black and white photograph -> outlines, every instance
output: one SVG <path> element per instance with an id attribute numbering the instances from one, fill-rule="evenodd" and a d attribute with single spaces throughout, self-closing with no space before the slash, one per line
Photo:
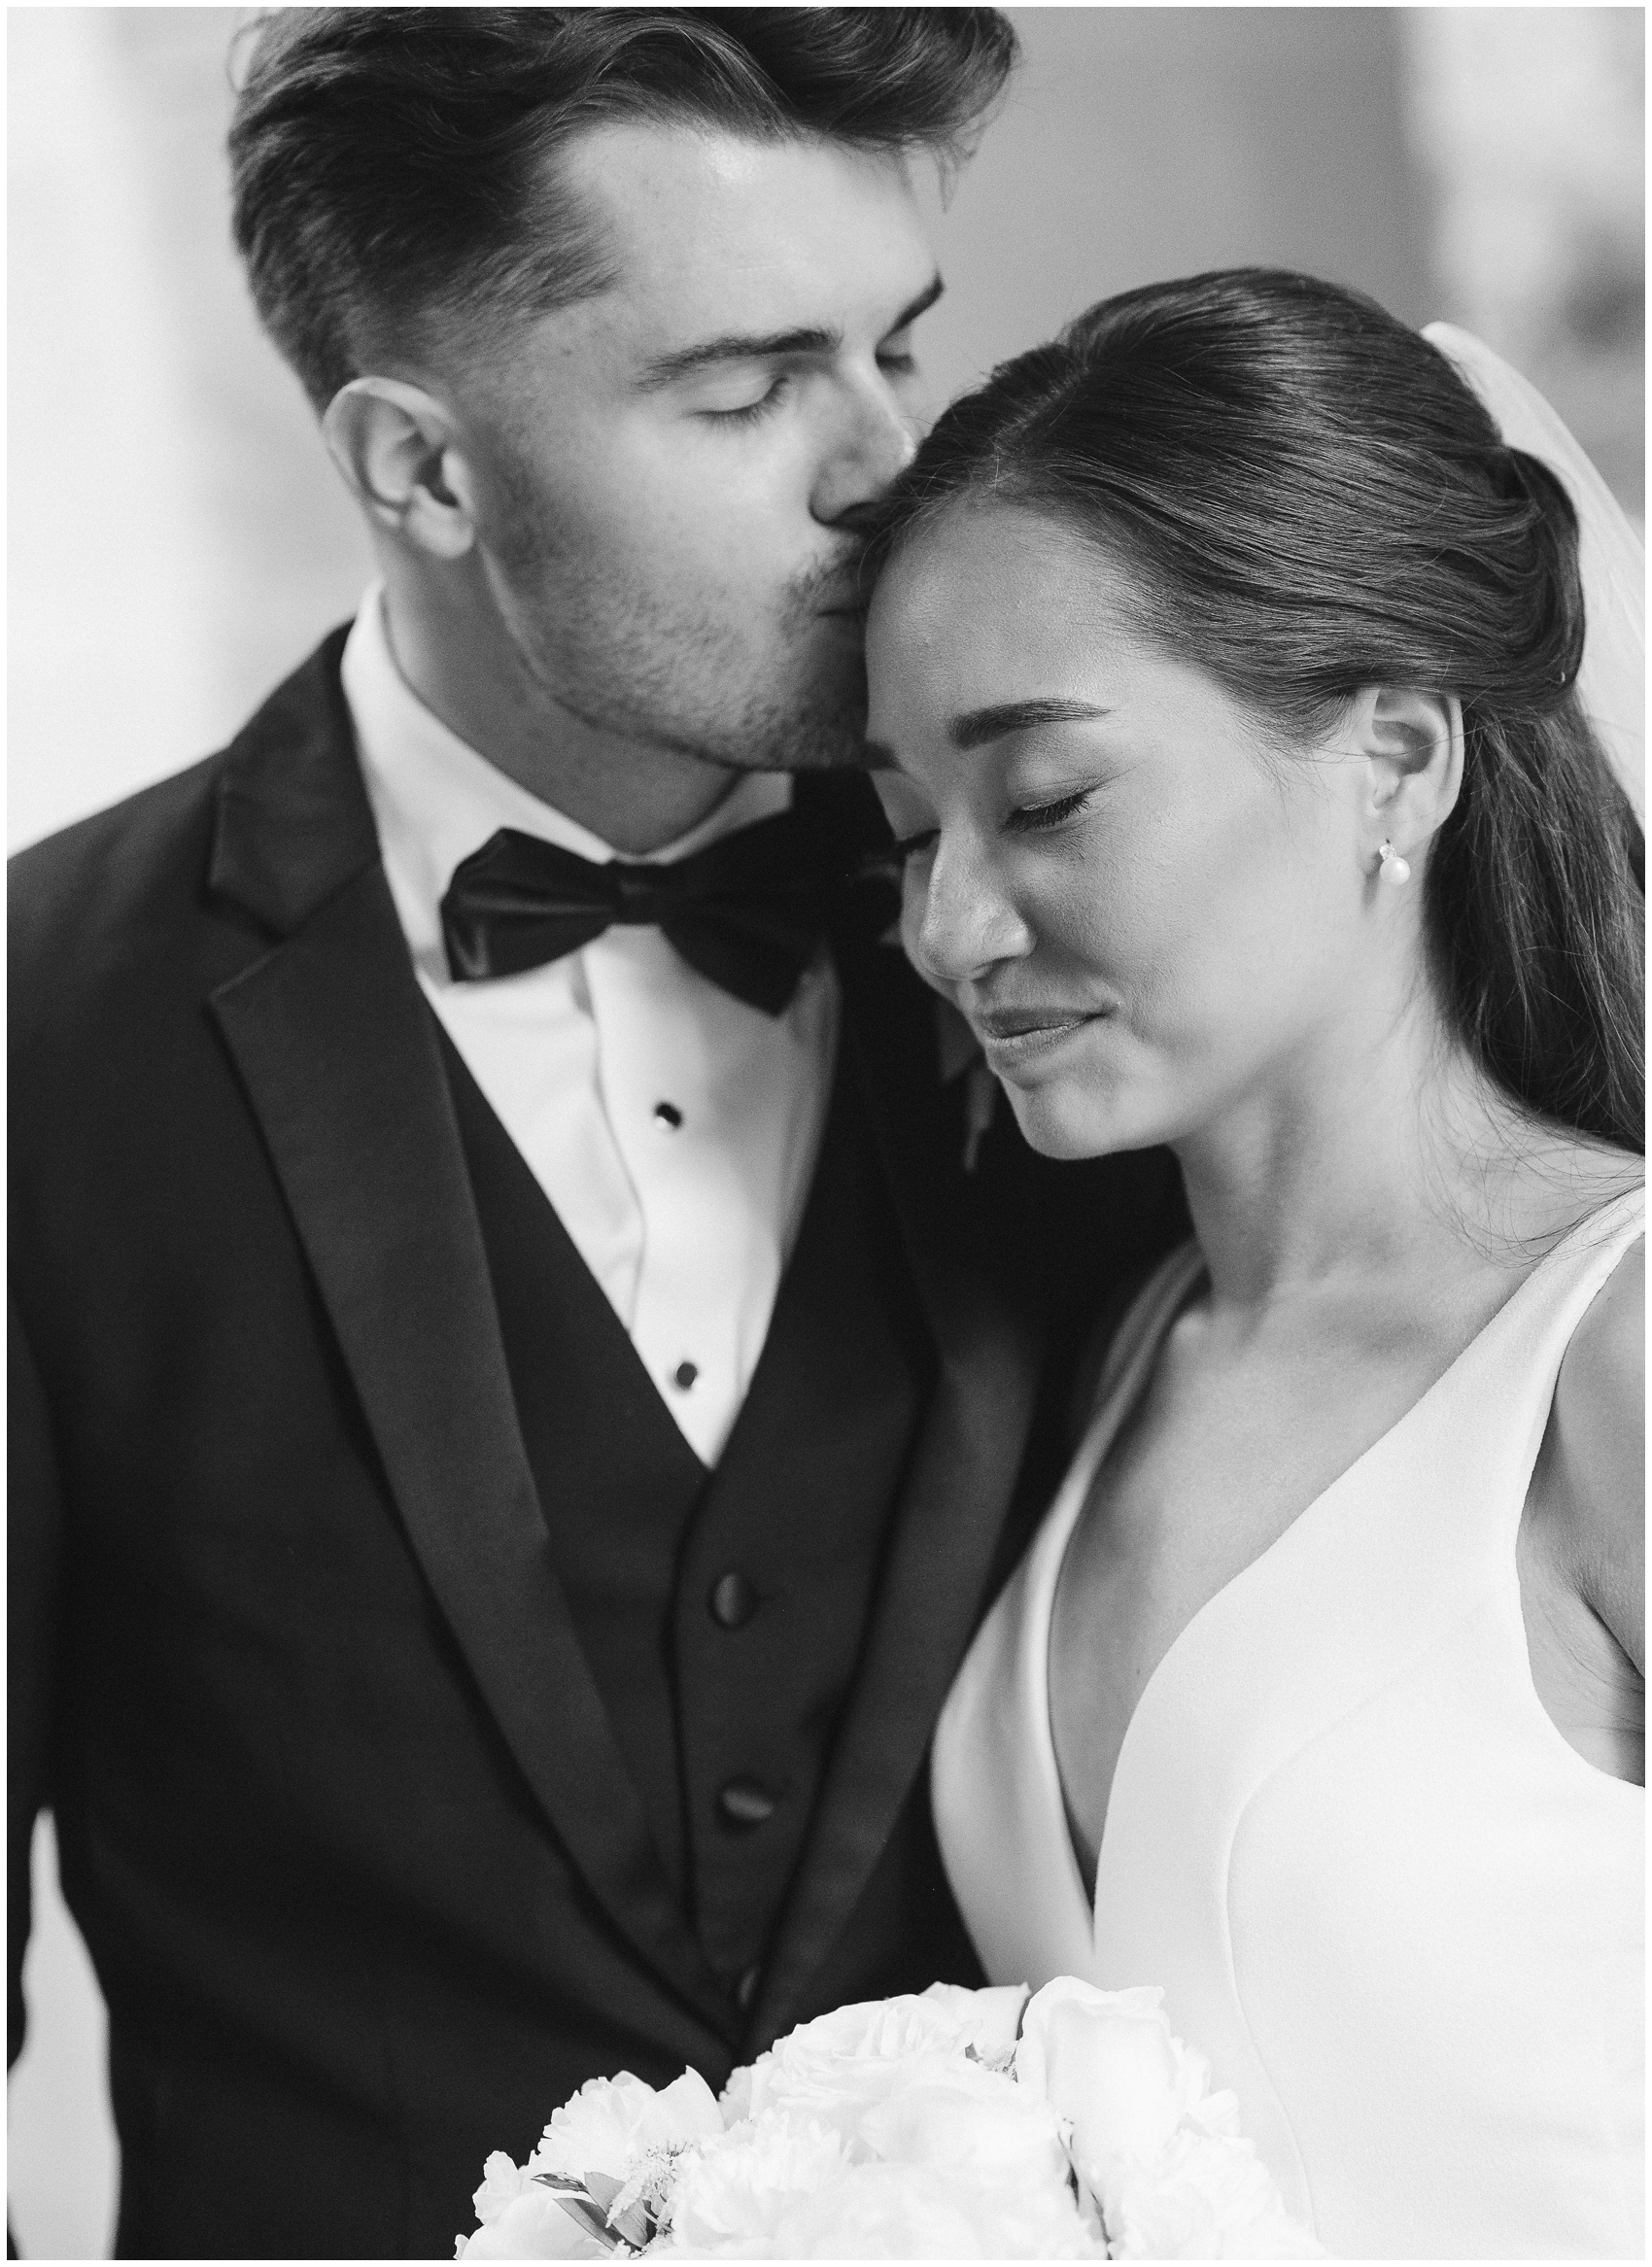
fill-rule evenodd
<path id="1" fill-rule="evenodd" d="M 1638 7 L 497 7 L 9 8 L 9 2255 L 29 2259 L 1613 2259 L 1645 2257 L 1644 14 Z"/>

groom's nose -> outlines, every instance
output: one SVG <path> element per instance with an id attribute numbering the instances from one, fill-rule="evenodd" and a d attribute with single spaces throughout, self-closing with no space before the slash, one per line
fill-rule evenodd
<path id="1" fill-rule="evenodd" d="M 917 968 L 934 984 L 950 987 L 980 979 L 1002 961 L 1022 957 L 1032 949 L 1032 933 L 995 879 L 989 860 L 962 840 L 942 838 L 928 862 L 927 874 L 909 872 L 903 924 L 903 940 Z"/>
<path id="2" fill-rule="evenodd" d="M 815 520 L 826 525 L 854 524 L 855 515 L 878 501 L 915 454 L 917 443 L 911 409 L 882 379 L 870 377 L 847 392 L 830 434 L 810 494 L 810 511 Z"/>

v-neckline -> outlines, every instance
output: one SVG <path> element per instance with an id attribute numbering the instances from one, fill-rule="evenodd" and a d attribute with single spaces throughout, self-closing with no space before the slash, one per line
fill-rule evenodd
<path id="1" fill-rule="evenodd" d="M 1034 1655 L 1039 1670 L 1041 1704 L 1034 1712 L 1053 1815 L 1087 1942 L 1093 1950 L 1096 1904 L 1122 1765 L 1148 1706 L 1170 1663 L 1193 1632 L 1241 1582 L 1268 1563 L 1323 1504 L 1418 1417 L 1504 1319 L 1552 1261 L 1579 1235 L 1640 1192 L 1638 1186 L 1607 1200 L 1566 1230 L 1531 1269 L 1426 1390 L 1296 1514 L 1274 1539 L 1205 1599 L 1172 1639 L 1151 1670 L 1131 1711 L 1116 1758 L 1096 1853 L 1096 1891 L 1087 1891 L 1069 1818 L 1050 1717 L 1050 1651 L 1054 1604 L 1065 1560 L 1094 1480 L 1120 1428 L 1139 1402 L 1164 1340 L 1207 1273 L 1200 1247 L 1191 1241 L 1164 1261 L 1162 1282 L 1151 1283 L 1142 1295 L 1143 1306 L 1156 1293 L 1146 1327 L 1097 1412 L 1067 1479 L 1065 1520 L 1052 1535 Z"/>

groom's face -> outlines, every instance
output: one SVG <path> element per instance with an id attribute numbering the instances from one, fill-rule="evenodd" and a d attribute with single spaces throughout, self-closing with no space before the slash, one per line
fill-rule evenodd
<path id="1" fill-rule="evenodd" d="M 932 251 L 903 164 L 817 140 L 767 145 L 687 126 L 626 124 L 595 128 L 560 160 L 568 186 L 596 224 L 613 281 L 588 299 L 519 326 L 507 346 L 469 366 L 460 406 L 478 487 L 475 516 L 493 598 L 528 668 L 563 706 L 623 741 L 673 748 L 730 767 L 796 769 L 860 759 L 865 704 L 861 618 L 855 585 L 863 515 L 912 456 L 919 424 L 912 326 L 939 291 Z"/>

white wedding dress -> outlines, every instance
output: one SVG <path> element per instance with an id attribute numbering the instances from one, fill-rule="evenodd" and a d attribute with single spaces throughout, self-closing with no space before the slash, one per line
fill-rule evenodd
<path id="1" fill-rule="evenodd" d="M 1106 1988 L 1162 1984 L 1173 2030 L 1206 2052 L 1294 2211 L 1332 2253 L 1356 2257 L 1639 2256 L 1644 2249 L 1642 2175 L 1644 1791 L 1594 1769 L 1557 1732 L 1532 1687 L 1516 1571 L 1516 1532 L 1564 1353 L 1577 1322 L 1645 1221 L 1638 1189 L 1608 1205 L 1553 1250 L 1426 1395 L 1191 1620 L 1151 1677 L 1128 1728 L 1110 1793 L 1092 1911 L 1069 1839 L 1050 1726 L 1047 1651 L 1056 1574 L 1091 1479 L 1202 1268 L 1192 1246 L 1171 1256 L 1143 1292 L 1117 1344 L 1088 1433 L 1034 1545 L 978 1636 L 941 1719 L 932 1772 L 936 1819 L 950 1881 L 991 1981 L 1033 1984 L 1069 1973 Z"/>

